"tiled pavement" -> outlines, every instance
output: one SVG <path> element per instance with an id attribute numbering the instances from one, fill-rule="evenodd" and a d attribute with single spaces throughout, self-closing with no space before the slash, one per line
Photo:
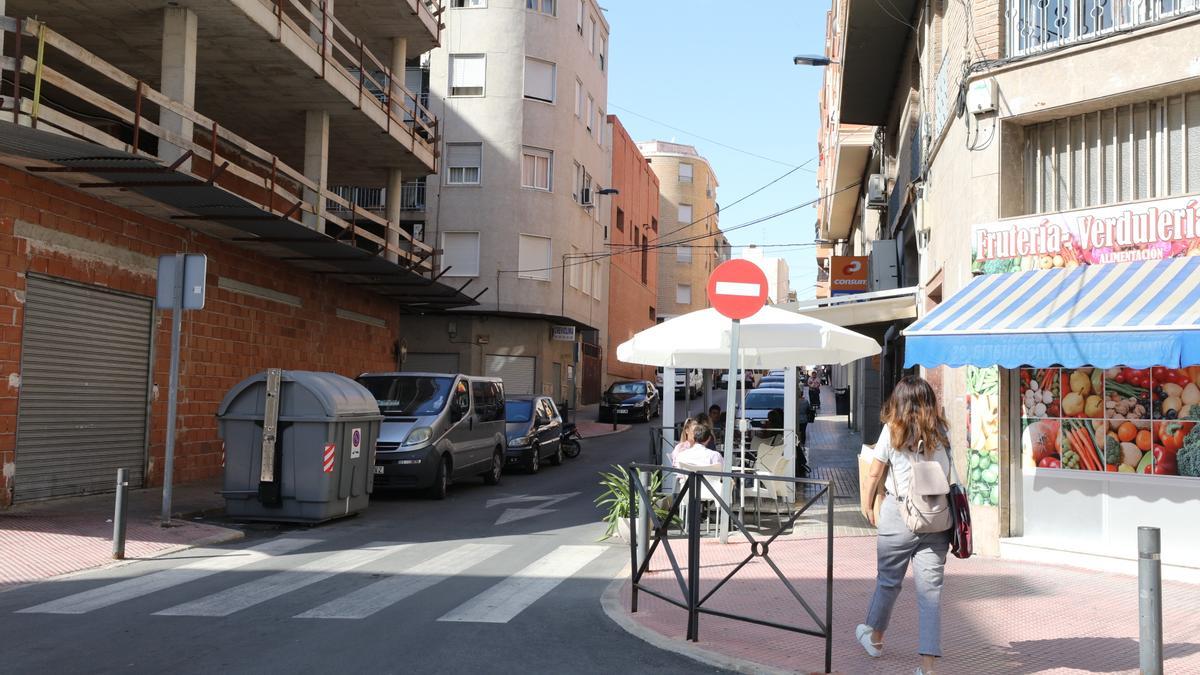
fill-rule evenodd
<path id="1" fill-rule="evenodd" d="M 24 584 L 112 563 L 112 537 L 113 495 L 108 494 L 18 506 L 0 513 L 0 591 Z M 159 524 L 161 489 L 147 489 L 130 491 L 126 538 L 126 559 L 133 559 L 159 555 L 191 546 L 231 540 L 243 536 L 241 531 L 185 520 L 173 520 L 172 527 L 162 528 Z M 176 486 L 173 503 L 175 513 L 193 513 L 223 509 L 223 500 L 216 492 L 219 488 L 218 480 Z"/>
<path id="2" fill-rule="evenodd" d="M 1058 566 L 976 557 L 969 560 L 949 559 L 943 599 L 943 657 L 938 673 L 1005 674 L 1042 673 L 1136 673 L 1138 666 L 1138 598 L 1136 577 Z M 853 491 L 853 499 L 836 498 L 833 603 L 833 668 L 840 673 L 911 673 L 917 664 L 917 614 L 911 579 L 907 580 L 885 640 L 884 657 L 868 659 L 853 637 L 854 626 L 863 620 L 875 583 L 875 540 L 864 526 L 857 507 L 857 454 L 861 441 L 846 431 L 845 418 L 823 417 L 809 427 L 810 459 L 819 475 L 830 475 L 846 492 Z M 700 615 L 698 648 L 771 668 L 799 672 L 823 671 L 824 640 L 710 615 Z M 816 626 L 761 557 L 746 565 L 706 602 L 705 607 L 808 628 Z M 777 540 L 767 553 L 821 618 L 825 610 L 823 521 L 816 517 L 801 520 L 794 535 Z M 1164 582 L 1164 650 L 1167 673 L 1200 674 L 1200 585 Z M 701 540 L 701 598 L 749 555 L 749 545 L 735 533 L 726 546 L 713 539 Z M 640 626 L 683 645 L 687 613 L 647 594 L 639 595 L 639 611 L 631 617 Z M 680 590 L 664 551 L 655 554 L 646 583 L 671 597 L 679 597 Z M 620 603 L 628 611 L 631 592 L 627 581 L 620 590 Z M 686 564 L 686 546 L 680 540 L 672 547 L 681 564 Z"/>

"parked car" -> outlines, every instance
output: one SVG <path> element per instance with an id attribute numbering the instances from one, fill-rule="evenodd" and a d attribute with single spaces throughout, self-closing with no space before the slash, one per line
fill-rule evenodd
<path id="1" fill-rule="evenodd" d="M 643 380 L 621 381 L 612 383 L 602 395 L 598 411 L 598 421 L 605 422 L 639 419 L 647 422 L 653 417 L 661 413 L 662 406 L 661 395 L 653 383 Z"/>
<path id="2" fill-rule="evenodd" d="M 739 401 L 736 417 L 749 419 L 751 427 L 762 427 L 771 409 L 784 409 L 784 390 L 782 386 L 778 388 L 758 389 L 748 391 L 745 396 L 744 409 Z"/>
<path id="3" fill-rule="evenodd" d="M 544 459 L 552 465 L 560 465 L 563 461 L 563 452 L 560 441 L 562 433 L 562 419 L 552 399 L 547 396 L 520 396 L 506 398 L 505 406 L 507 446 L 506 453 L 507 464 L 524 466 L 529 473 L 537 473 Z"/>
<path id="4" fill-rule="evenodd" d="M 675 369 L 675 398 L 680 399 L 684 398 L 690 394 L 691 399 L 697 397 L 703 392 L 703 375 L 701 369 Z M 663 387 L 663 369 L 659 368 L 656 373 L 656 384 L 661 391 Z"/>
<path id="5" fill-rule="evenodd" d="M 364 373 L 358 379 L 374 396 L 384 417 L 376 446 L 375 486 L 379 488 L 424 489 L 434 499 L 443 499 L 451 482 L 480 475 L 488 485 L 499 483 L 505 461 L 506 436 L 505 403 L 502 379 L 468 376 L 460 373 Z"/>

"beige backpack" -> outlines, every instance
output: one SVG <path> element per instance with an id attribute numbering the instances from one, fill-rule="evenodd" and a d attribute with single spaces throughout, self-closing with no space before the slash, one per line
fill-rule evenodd
<path id="1" fill-rule="evenodd" d="M 900 502 L 900 510 L 904 521 L 909 530 L 916 534 L 942 532 L 951 529 L 954 523 L 948 495 L 950 488 L 946 473 L 936 460 L 926 460 L 922 448 L 922 443 L 918 442 L 917 451 L 908 454 L 912 467 L 912 474 L 907 494 L 901 495 L 896 484 L 895 471 L 890 471 L 893 481 L 893 493 Z"/>

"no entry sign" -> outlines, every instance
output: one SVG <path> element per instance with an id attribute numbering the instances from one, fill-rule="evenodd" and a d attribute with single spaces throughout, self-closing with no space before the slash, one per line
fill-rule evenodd
<path id="1" fill-rule="evenodd" d="M 768 282 L 762 270 L 752 262 L 742 259 L 735 259 L 724 262 L 715 269 L 710 276 L 707 289 L 710 303 L 722 315 L 737 320 L 748 318 L 757 312 L 764 306 L 768 293 Z"/>

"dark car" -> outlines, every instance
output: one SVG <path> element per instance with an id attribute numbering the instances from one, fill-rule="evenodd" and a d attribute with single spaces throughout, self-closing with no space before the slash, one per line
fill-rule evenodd
<path id="1" fill-rule="evenodd" d="M 598 421 L 605 422 L 639 419 L 647 422 L 661 412 L 661 398 L 655 385 L 648 380 L 613 382 L 602 395 L 598 412 Z"/>
<path id="2" fill-rule="evenodd" d="M 560 443 L 562 419 L 552 399 L 547 396 L 520 396 L 507 398 L 505 403 L 507 447 L 505 460 L 508 465 L 522 465 L 531 473 L 538 473 L 543 460 L 548 460 L 553 465 L 560 465 L 564 459 Z"/>

